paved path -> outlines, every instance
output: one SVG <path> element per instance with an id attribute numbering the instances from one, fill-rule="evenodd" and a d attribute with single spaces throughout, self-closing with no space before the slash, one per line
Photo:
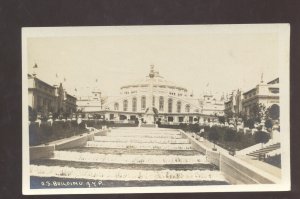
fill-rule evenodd
<path id="1" fill-rule="evenodd" d="M 278 178 L 281 178 L 281 169 L 279 168 L 264 162 L 257 160 L 253 159 L 250 157 L 246 155 L 241 155 L 239 156 L 235 156 L 238 158 L 258 168 Z"/>

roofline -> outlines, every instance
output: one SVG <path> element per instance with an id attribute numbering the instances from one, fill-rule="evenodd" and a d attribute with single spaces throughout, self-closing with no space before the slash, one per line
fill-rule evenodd
<path id="1" fill-rule="evenodd" d="M 186 91 L 188 91 L 188 89 L 180 86 L 173 86 L 162 84 L 161 85 L 157 84 L 153 84 L 153 86 L 166 86 L 164 87 L 174 88 Z M 132 84 L 126 85 L 119 87 L 122 89 L 132 87 L 142 87 L 142 85 L 146 85 L 148 86 L 151 84 L 146 83 L 148 84 Z"/>
<path id="2" fill-rule="evenodd" d="M 33 78 L 33 79 L 43 83 L 44 84 L 48 86 L 53 88 L 54 89 L 56 88 L 52 85 L 51 85 L 48 83 L 40 79 L 29 74 L 28 73 L 28 78 L 31 77 L 29 78 Z"/>
<path id="3" fill-rule="evenodd" d="M 243 93 L 243 95 L 245 95 L 253 91 L 254 90 L 256 90 L 256 87 L 253 88 L 248 91 Z"/>
<path id="4" fill-rule="evenodd" d="M 276 78 L 268 82 L 267 84 L 271 84 L 271 82 L 278 80 L 279 82 L 279 77 Z"/>

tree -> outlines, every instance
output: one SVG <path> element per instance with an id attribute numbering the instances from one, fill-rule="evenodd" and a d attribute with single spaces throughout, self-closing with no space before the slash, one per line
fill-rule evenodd
<path id="1" fill-rule="evenodd" d="M 270 137 L 270 136 L 267 132 L 259 130 L 260 131 L 255 132 L 254 137 L 255 143 L 258 143 L 256 144 L 260 143 L 262 144 L 262 148 L 263 148 L 263 144 L 267 143 L 269 141 Z"/>
<path id="2" fill-rule="evenodd" d="M 273 105 L 269 107 L 266 111 L 266 114 L 267 118 L 271 118 L 273 120 L 278 120 L 280 115 L 280 109 L 278 105 L 277 104 L 273 104 Z"/>
<path id="3" fill-rule="evenodd" d="M 233 111 L 231 110 L 227 111 L 225 113 L 227 119 L 232 118 L 234 115 Z"/>
<path id="4" fill-rule="evenodd" d="M 254 119 L 250 118 L 248 119 L 244 122 L 244 126 L 249 128 L 252 129 L 254 128 L 254 123 L 255 123 Z"/>
<path id="5" fill-rule="evenodd" d="M 260 123 L 262 119 L 263 119 L 266 114 L 266 109 L 265 105 L 264 105 L 260 103 L 256 103 L 250 110 L 250 116 L 253 120 L 254 119 L 255 122 L 259 122 Z"/>
<path id="6" fill-rule="evenodd" d="M 196 124 L 189 124 L 190 128 L 191 131 L 197 133 L 200 131 L 200 127 L 199 124 L 195 123 Z"/>
<path id="7" fill-rule="evenodd" d="M 28 106 L 29 120 L 29 121 L 33 122 L 36 121 L 37 117 L 37 113 L 36 110 L 35 110 L 30 106 Z"/>
<path id="8" fill-rule="evenodd" d="M 236 136 L 236 131 L 235 133 L 234 129 L 230 128 L 227 128 L 225 132 L 224 139 L 224 141 L 229 142 L 230 142 L 234 141 Z"/>
<path id="9" fill-rule="evenodd" d="M 69 111 L 64 112 L 62 115 L 63 115 L 63 119 L 64 117 L 65 119 L 69 117 L 71 114 Z"/>
<path id="10" fill-rule="evenodd" d="M 245 113 L 241 112 L 242 113 L 238 113 L 237 116 L 239 118 L 243 120 L 241 121 L 246 121 L 247 119 L 247 117 Z"/>
<path id="11" fill-rule="evenodd" d="M 267 119 L 265 123 L 265 127 L 268 129 L 272 128 L 273 127 L 273 123 L 271 119 Z"/>

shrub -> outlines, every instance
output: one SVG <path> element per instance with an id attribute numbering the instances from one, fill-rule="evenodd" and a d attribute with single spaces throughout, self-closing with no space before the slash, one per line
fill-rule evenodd
<path id="1" fill-rule="evenodd" d="M 33 145 L 38 145 L 40 142 L 41 137 L 40 137 L 38 133 L 38 129 L 37 125 L 33 122 L 29 124 L 29 142 L 30 146 Z"/>
<path id="2" fill-rule="evenodd" d="M 244 127 L 247 127 L 251 129 L 255 128 L 254 127 L 255 122 L 254 119 L 250 118 L 251 119 L 246 120 L 244 125 L 246 126 Z"/>
<path id="3" fill-rule="evenodd" d="M 185 123 L 180 123 L 179 126 L 180 129 L 185 131 L 187 128 L 187 124 Z"/>
<path id="4" fill-rule="evenodd" d="M 33 146 L 46 143 L 49 142 L 60 139 L 73 136 L 79 134 L 81 134 L 87 131 L 85 128 L 84 122 L 83 122 L 78 126 L 76 122 L 77 121 L 65 121 L 67 122 L 59 121 L 54 121 L 51 127 L 50 124 L 46 122 L 42 122 L 39 127 L 38 123 L 32 122 L 29 126 L 29 142 L 30 146 Z"/>
<path id="5" fill-rule="evenodd" d="M 47 137 L 51 137 L 53 134 L 53 128 L 46 123 L 41 123 L 40 127 L 40 131 Z"/>
<path id="6" fill-rule="evenodd" d="M 217 128 L 213 126 L 214 127 L 211 127 L 208 135 L 208 139 L 214 143 L 218 141 L 220 137 L 220 134 Z"/>
<path id="7" fill-rule="evenodd" d="M 268 128 L 272 128 L 273 127 L 273 123 L 271 119 L 267 119 L 265 123 L 265 127 Z"/>
<path id="8" fill-rule="evenodd" d="M 267 132 L 263 131 L 257 131 L 256 133 L 255 131 L 254 137 L 255 143 L 261 143 L 263 144 L 268 142 L 270 138 L 270 136 Z"/>
<path id="9" fill-rule="evenodd" d="M 205 131 L 205 132 L 209 132 L 211 128 L 210 126 L 205 126 L 203 127 Z"/>
<path id="10" fill-rule="evenodd" d="M 231 128 L 228 128 L 225 130 L 224 141 L 230 142 L 235 141 L 236 135 L 238 133 Z"/>
<path id="11" fill-rule="evenodd" d="M 220 116 L 218 117 L 219 123 L 225 124 L 225 117 L 224 116 Z"/>
<path id="12" fill-rule="evenodd" d="M 200 127 L 199 124 L 195 123 L 196 124 L 189 124 L 190 131 L 196 133 L 198 133 L 200 131 Z"/>

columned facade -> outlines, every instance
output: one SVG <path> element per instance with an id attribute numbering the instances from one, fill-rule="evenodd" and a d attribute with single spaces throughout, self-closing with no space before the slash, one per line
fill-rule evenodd
<path id="1" fill-rule="evenodd" d="M 186 88 L 177 85 L 171 82 L 166 80 L 152 67 L 150 73 L 144 80 L 130 84 L 122 86 L 120 90 L 121 95 L 120 96 L 108 98 L 101 112 L 105 115 L 105 119 L 112 120 L 130 120 L 133 118 L 143 118 L 148 108 L 153 108 L 156 120 L 160 120 L 162 122 L 172 122 L 176 123 L 185 122 L 198 122 L 201 117 L 201 121 L 205 121 L 209 118 L 212 120 L 216 116 L 205 116 L 202 112 L 202 108 L 198 99 L 193 97 Z M 124 117 L 120 117 L 120 115 L 124 115 Z"/>

